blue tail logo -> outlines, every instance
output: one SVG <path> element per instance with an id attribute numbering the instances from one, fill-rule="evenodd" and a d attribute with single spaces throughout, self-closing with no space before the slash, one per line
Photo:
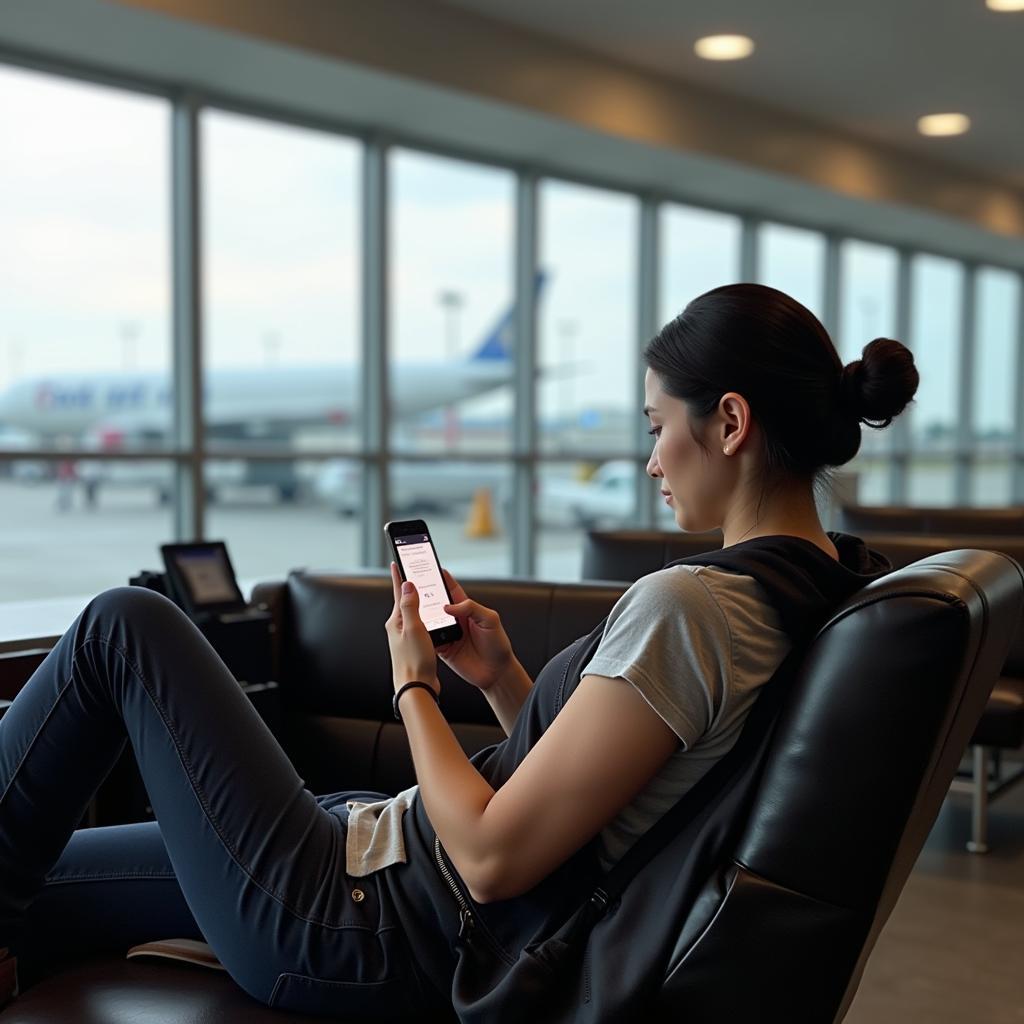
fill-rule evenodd
<path id="1" fill-rule="evenodd" d="M 470 358 L 471 362 L 486 361 L 510 361 L 512 357 L 512 344 L 514 337 L 514 320 L 515 308 L 513 304 L 500 318 L 484 339 L 480 347 Z M 538 301 L 542 289 L 547 276 L 546 271 L 538 271 L 535 277 L 534 290 L 534 302 Z"/>

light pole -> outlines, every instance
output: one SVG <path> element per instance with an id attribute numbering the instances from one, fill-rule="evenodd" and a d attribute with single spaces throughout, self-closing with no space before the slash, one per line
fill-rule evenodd
<path id="1" fill-rule="evenodd" d="M 562 412 L 567 424 L 570 420 L 574 386 L 573 373 L 571 366 L 574 353 L 574 339 L 578 332 L 578 321 L 571 319 L 559 320 L 558 330 L 562 343 L 562 354 L 565 361 L 562 376 Z"/>

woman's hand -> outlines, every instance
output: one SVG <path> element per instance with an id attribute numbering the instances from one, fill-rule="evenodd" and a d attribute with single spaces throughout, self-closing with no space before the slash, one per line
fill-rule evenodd
<path id="1" fill-rule="evenodd" d="M 510 641 L 501 623 L 497 612 L 469 599 L 462 587 L 447 570 L 441 569 L 454 603 L 444 605 L 444 610 L 455 617 L 462 629 L 463 638 L 437 648 L 437 654 L 452 670 L 466 681 L 484 691 L 494 685 L 515 662 Z"/>
<path id="2" fill-rule="evenodd" d="M 437 660 L 432 640 L 419 615 L 419 597 L 414 584 L 408 581 L 402 582 L 396 565 L 393 561 L 390 567 L 395 602 L 391 615 L 385 622 L 393 670 L 393 681 L 396 692 L 405 683 L 416 680 L 427 683 L 439 694 L 440 684 L 437 675 Z"/>

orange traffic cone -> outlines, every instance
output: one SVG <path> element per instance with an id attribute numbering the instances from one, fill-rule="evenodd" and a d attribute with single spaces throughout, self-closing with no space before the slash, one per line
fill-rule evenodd
<path id="1" fill-rule="evenodd" d="M 490 488 L 482 487 L 475 492 L 465 529 L 465 536 L 472 538 L 481 538 L 497 536 L 498 531 L 494 520 Z"/>

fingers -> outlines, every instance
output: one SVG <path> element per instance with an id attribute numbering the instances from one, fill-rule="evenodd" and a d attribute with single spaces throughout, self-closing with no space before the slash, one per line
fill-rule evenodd
<path id="1" fill-rule="evenodd" d="M 468 596 L 463 588 L 447 569 L 442 568 L 442 573 L 445 578 L 453 602 L 458 602 L 465 601 Z"/>
<path id="2" fill-rule="evenodd" d="M 483 627 L 492 627 L 498 622 L 498 613 L 469 599 L 445 605 L 444 610 L 457 617 L 468 618 Z"/>
<path id="3" fill-rule="evenodd" d="M 394 602 L 394 606 L 391 615 L 385 624 L 392 623 L 400 629 L 402 625 L 401 602 L 401 577 L 395 562 L 390 562 L 390 571 L 393 588 Z"/>

